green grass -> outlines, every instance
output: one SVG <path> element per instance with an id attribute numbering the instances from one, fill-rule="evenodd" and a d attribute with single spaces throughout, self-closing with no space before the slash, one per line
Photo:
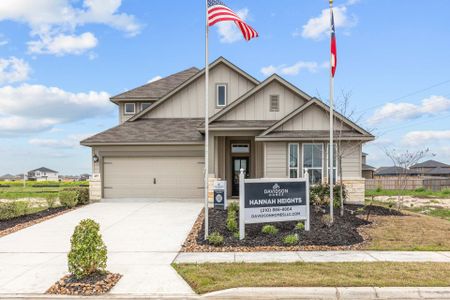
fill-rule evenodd
<path id="1" fill-rule="evenodd" d="M 421 286 L 425 287 L 444 286 L 450 286 L 450 263 L 427 263 L 371 262 L 320 263 L 302 263 L 280 263 L 248 264 L 243 263 L 217 264 L 172 264 L 178 273 L 184 278 L 197 293 L 206 293 L 225 289 L 241 287 L 365 287 L 370 286 L 385 287 L 389 286 L 400 287 L 406 287 Z"/>
<path id="2" fill-rule="evenodd" d="M 416 190 L 366 190 L 365 195 L 367 196 L 365 197 L 378 196 L 400 196 L 398 195 L 405 196 L 412 196 L 422 198 L 450 198 L 450 189 L 444 189 L 441 191 L 434 192 L 429 190 L 423 190 L 420 189 Z"/>
<path id="3" fill-rule="evenodd" d="M 450 209 L 446 208 L 431 206 L 423 206 L 425 207 L 407 208 L 408 211 L 410 211 L 425 215 L 444 219 L 448 221 L 450 221 Z"/>
<path id="4" fill-rule="evenodd" d="M 59 191 L 65 188 L 75 186 L 84 185 L 88 185 L 88 181 L 78 182 L 43 182 L 27 181 L 25 187 L 23 186 L 23 182 L 4 182 L 0 181 L 0 199 L 11 199 L 11 200 L 23 198 L 41 198 L 48 199 L 52 197 L 58 196 Z M 45 187 L 45 185 L 56 185 L 59 184 L 59 187 Z M 11 187 L 3 187 L 8 184 Z M 37 187 L 33 187 L 33 185 L 37 185 Z"/>

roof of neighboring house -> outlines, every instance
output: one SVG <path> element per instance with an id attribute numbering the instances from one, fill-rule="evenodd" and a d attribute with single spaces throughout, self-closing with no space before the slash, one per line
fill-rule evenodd
<path id="1" fill-rule="evenodd" d="M 215 121 L 209 124 L 209 128 L 212 129 L 222 128 L 227 129 L 249 128 L 258 129 L 264 130 L 272 125 L 276 122 L 278 121 L 275 120 L 226 120 L 222 121 Z M 200 126 L 199 130 L 204 131 L 204 121 Z"/>
<path id="2" fill-rule="evenodd" d="M 271 132 L 265 135 L 258 136 L 258 138 L 275 138 L 273 139 L 282 138 L 298 138 L 313 139 L 311 140 L 318 139 L 328 139 L 330 132 L 327 130 L 296 130 L 292 131 L 277 131 Z M 362 138 L 365 136 L 359 132 L 353 131 L 335 131 L 334 133 L 336 141 L 340 138 Z"/>
<path id="3" fill-rule="evenodd" d="M 140 119 L 133 122 L 125 122 L 118 126 L 112 128 L 81 141 L 81 145 L 122 144 L 162 144 L 166 143 L 171 144 L 184 143 L 199 144 L 203 144 L 203 136 L 197 129 L 204 119 L 192 118 L 164 118 L 162 119 Z"/>
<path id="4" fill-rule="evenodd" d="M 450 168 L 438 167 L 435 168 L 426 173 L 428 175 L 450 175 Z"/>
<path id="5" fill-rule="evenodd" d="M 437 161 L 433 160 L 428 160 L 423 162 L 415 164 L 416 165 L 411 166 L 411 168 L 438 168 L 436 167 L 450 168 L 450 165 Z"/>
<path id="6" fill-rule="evenodd" d="M 40 167 L 40 168 L 29 171 L 30 172 L 40 171 L 42 172 L 57 173 L 58 173 L 58 172 L 45 167 Z"/>
<path id="7" fill-rule="evenodd" d="M 401 167 L 395 166 L 391 166 L 389 167 L 380 167 L 375 171 L 375 175 L 383 176 L 392 175 L 407 174 L 412 175 L 417 174 L 415 171 L 406 169 Z"/>
<path id="8" fill-rule="evenodd" d="M 11 179 L 16 179 L 17 177 L 11 174 L 6 174 L 2 176 L 0 176 L 0 180 Z"/>
<path id="9" fill-rule="evenodd" d="M 111 101 L 115 102 L 117 101 L 131 99 L 144 99 L 157 100 L 176 88 L 184 82 L 199 72 L 200 70 L 195 67 L 190 68 L 182 71 L 171 75 L 153 82 L 148 83 L 144 85 L 120 94 L 115 96 L 111 97 Z"/>
<path id="10" fill-rule="evenodd" d="M 362 170 L 365 171 L 374 171 L 377 169 L 374 167 L 366 164 L 362 164 Z"/>

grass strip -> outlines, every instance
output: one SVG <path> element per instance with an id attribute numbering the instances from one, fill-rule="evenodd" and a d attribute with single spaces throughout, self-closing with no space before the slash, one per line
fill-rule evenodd
<path id="1" fill-rule="evenodd" d="M 412 287 L 416 286 L 431 287 L 437 287 L 450 286 L 450 263 L 411 263 L 389 262 L 355 262 L 333 263 L 302 263 L 278 263 L 250 264 L 246 263 L 194 264 L 173 264 L 174 268 L 190 285 L 196 292 L 201 294 L 225 289 L 241 287 L 370 287 L 374 286 L 385 287 Z"/>

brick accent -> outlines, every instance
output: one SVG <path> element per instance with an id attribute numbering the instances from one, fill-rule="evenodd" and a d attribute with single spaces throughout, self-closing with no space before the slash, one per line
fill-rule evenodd
<path id="1" fill-rule="evenodd" d="M 346 178 L 348 179 L 343 179 L 343 182 L 346 188 L 347 192 L 347 198 L 346 203 L 355 203 L 362 204 L 364 203 L 365 195 L 365 179 L 363 178 Z"/>

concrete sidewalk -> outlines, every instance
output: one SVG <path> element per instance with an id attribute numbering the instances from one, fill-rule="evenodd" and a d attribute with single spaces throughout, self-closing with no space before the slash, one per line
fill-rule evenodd
<path id="1" fill-rule="evenodd" d="M 445 262 L 450 263 L 450 252 L 414 251 L 281 251 L 277 252 L 193 252 L 179 253 L 174 262 L 177 263 L 236 263 L 240 262 L 253 263 L 260 263 L 277 262 L 281 263 L 300 262 Z"/>

